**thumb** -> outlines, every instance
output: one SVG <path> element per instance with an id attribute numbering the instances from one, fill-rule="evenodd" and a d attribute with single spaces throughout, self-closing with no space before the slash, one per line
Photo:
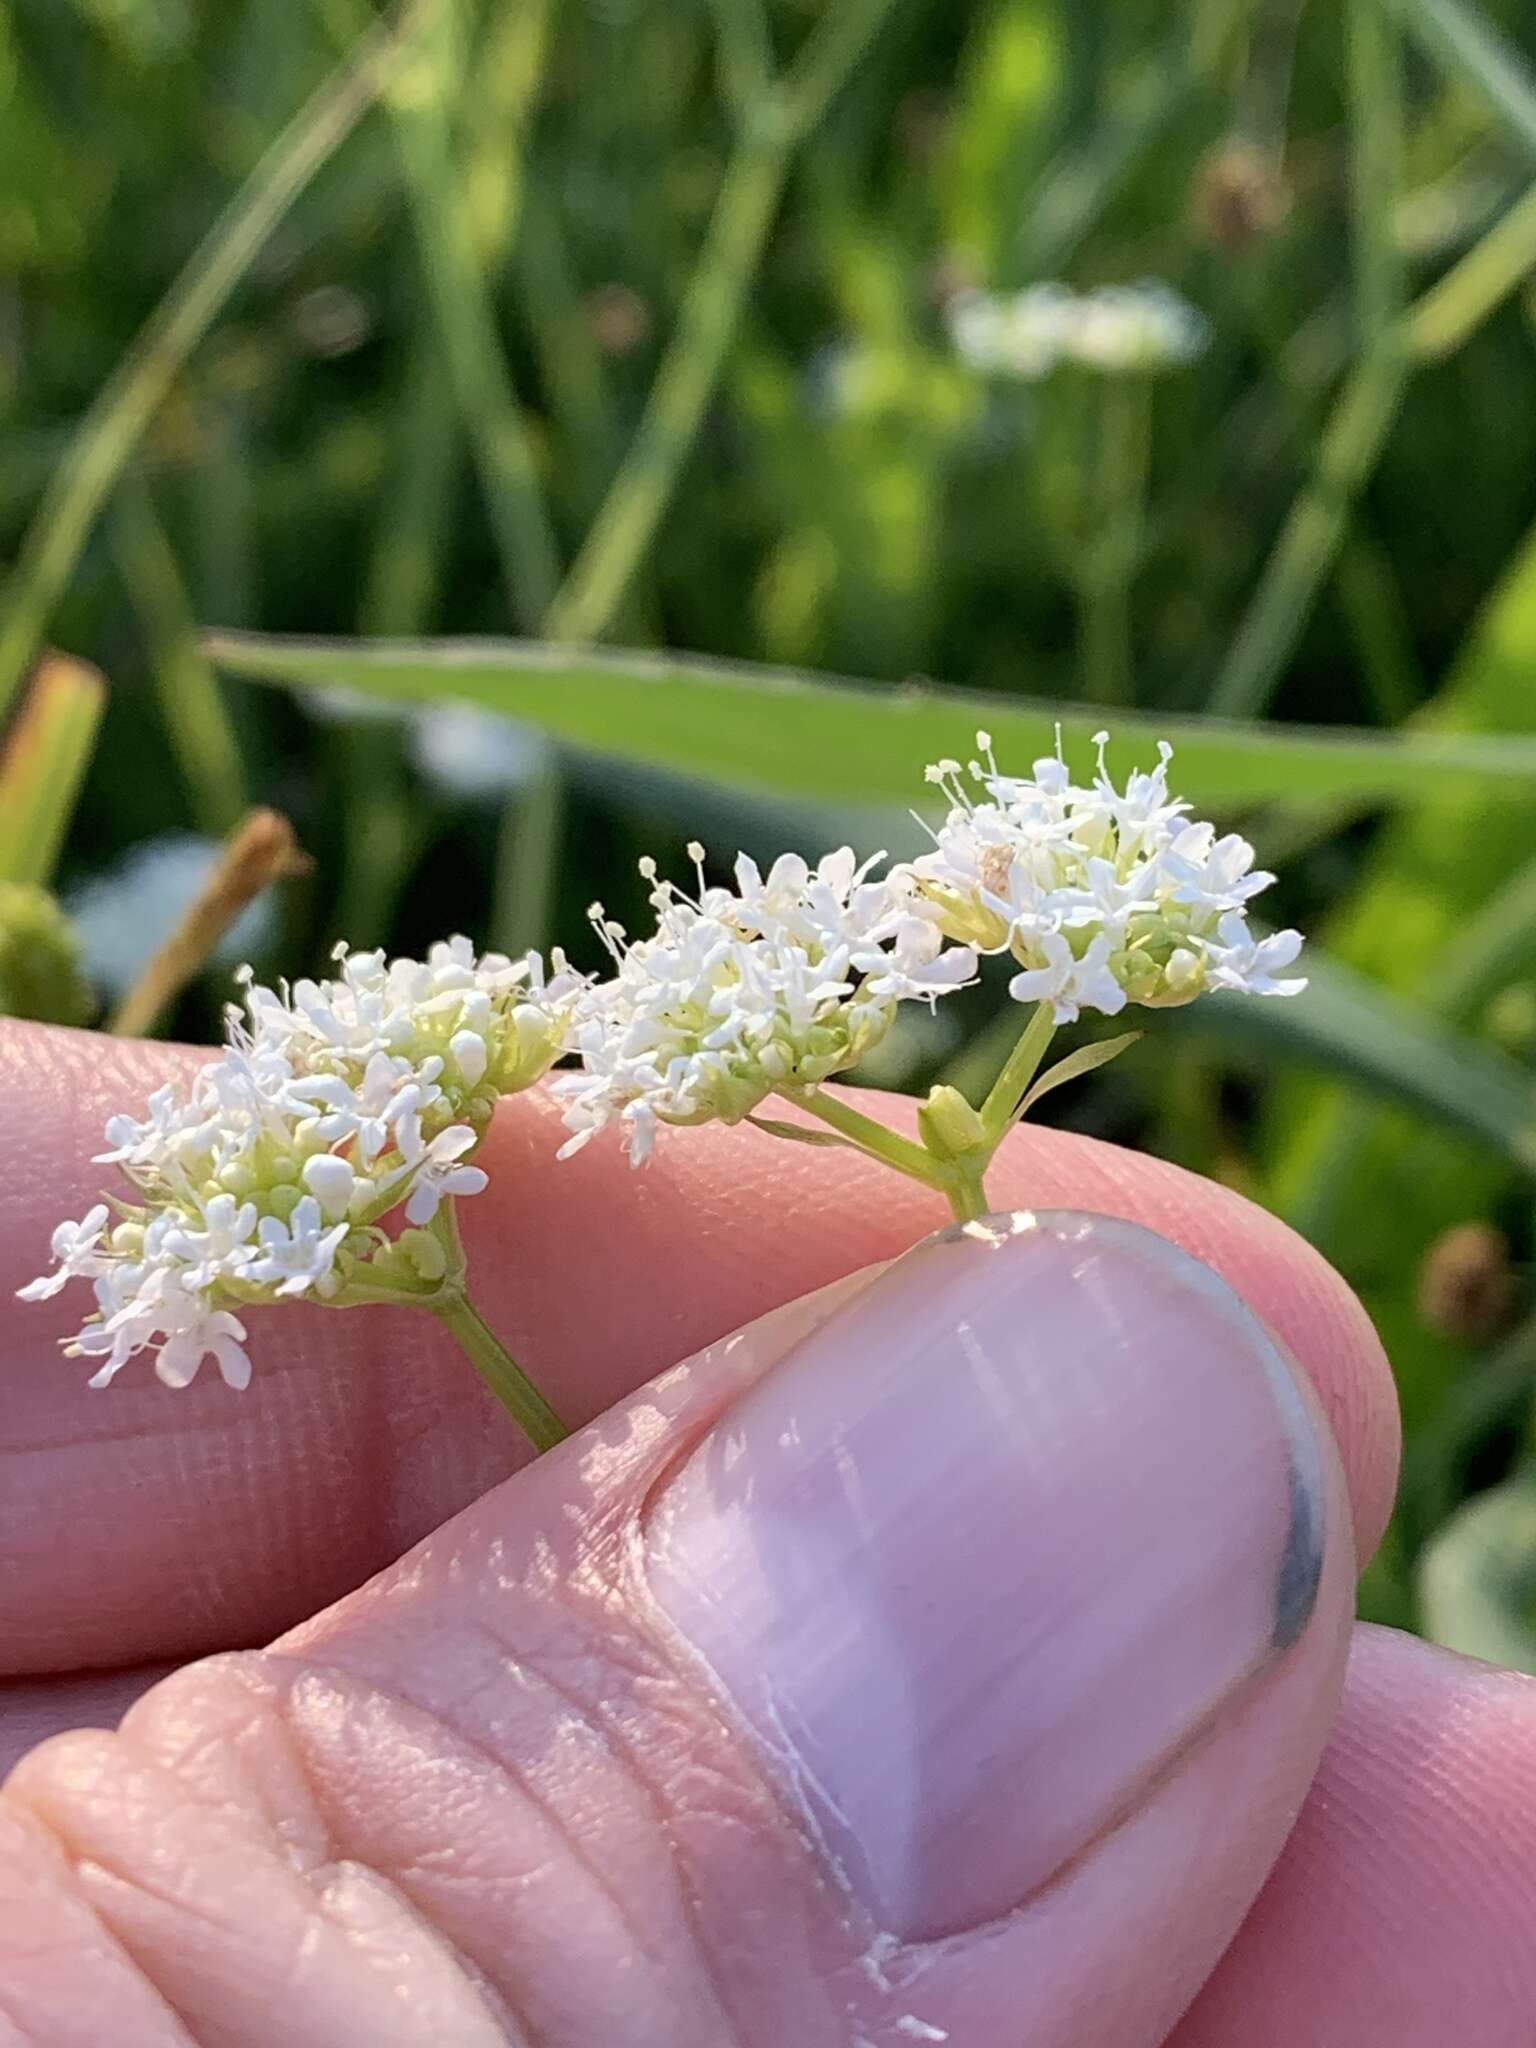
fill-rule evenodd
<path id="1" fill-rule="evenodd" d="M 7 1792 L 14 1890 L 31 1900 L 32 1930 L 5 1974 L 8 2013 L 24 2038 L 116 2044 L 254 2048 L 270 2040 L 276 2006 L 291 2048 L 539 2043 L 542 2048 L 834 2048 L 947 2040 L 953 2048 L 1146 2048 L 1162 2039 L 1219 1957 L 1277 1854 L 1315 1766 L 1338 1693 L 1353 1574 L 1348 1512 L 1328 1431 L 1271 1336 L 1211 1271 L 1138 1225 L 1064 1212 L 954 1227 L 898 1260 L 754 1325 L 661 1379 L 438 1532 L 376 1581 L 263 1653 L 217 1658 L 168 1679 L 131 1710 L 119 1734 L 58 1737 L 17 1768 Z"/>

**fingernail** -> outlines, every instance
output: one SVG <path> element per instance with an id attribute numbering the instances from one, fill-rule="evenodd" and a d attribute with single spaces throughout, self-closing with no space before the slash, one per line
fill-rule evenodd
<path id="1" fill-rule="evenodd" d="M 1142 1227 L 1080 1213 L 1017 1214 L 952 1228 L 908 1253 L 795 1346 L 683 1462 L 651 1507 L 645 1535 L 649 1582 L 661 1610 L 759 1741 L 827 1855 L 884 1928 L 910 1941 L 979 1926 L 1016 1906 L 1104 1831 L 1305 1627 L 1320 1579 L 1325 1485 L 1321 1444 L 1287 1358 L 1260 1322 L 1209 1268 Z"/>

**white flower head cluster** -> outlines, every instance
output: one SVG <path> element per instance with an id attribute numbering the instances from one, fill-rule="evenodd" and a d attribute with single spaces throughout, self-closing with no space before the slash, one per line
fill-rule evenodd
<path id="1" fill-rule="evenodd" d="M 700 873 L 696 897 L 657 880 L 654 862 L 642 863 L 656 917 L 655 934 L 635 942 L 595 904 L 590 914 L 615 964 L 614 976 L 583 991 L 574 1008 L 570 1041 L 582 1070 L 555 1079 L 573 1135 L 561 1152 L 568 1156 L 609 1124 L 620 1124 L 630 1158 L 637 1166 L 650 1155 L 658 1123 L 739 1122 L 773 1093 L 807 1089 L 851 1067 L 888 1032 L 900 1001 L 937 998 L 974 977 L 976 956 L 963 944 L 946 948 L 939 925 L 918 911 L 905 879 L 871 877 L 881 855 L 860 865 L 848 847 L 825 856 L 813 870 L 799 855 L 783 854 L 765 876 L 745 854 L 735 862 L 735 890 L 704 885 L 702 847 L 689 848 Z"/>
<path id="2" fill-rule="evenodd" d="M 1074 784 L 1059 753 L 1036 761 L 1028 778 L 1000 772 L 987 734 L 979 733 L 980 761 L 937 763 L 926 772 L 950 802 L 932 851 L 910 864 L 911 887 L 946 936 L 983 954 L 1011 954 L 1018 964 L 1009 992 L 1020 1002 L 1050 1001 L 1060 1023 L 1087 1009 L 1115 1015 L 1129 1003 L 1157 1007 L 1181 1006 L 1208 989 L 1285 996 L 1301 992 L 1304 980 L 1280 978 L 1301 951 L 1301 935 L 1292 929 L 1261 937 L 1250 930 L 1246 905 L 1275 878 L 1253 868 L 1253 848 L 1236 834 L 1218 838 L 1213 825 L 1189 819 L 1189 804 L 1169 797 L 1167 777 L 1172 748 L 1162 743 L 1157 767 L 1115 786 L 1104 764 L 1105 733 L 1097 735 L 1098 773 L 1087 785 Z"/>
<path id="3" fill-rule="evenodd" d="M 145 1117 L 112 1117 L 101 1162 L 119 1166 L 139 1199 L 97 1208 L 53 1234 L 54 1270 L 21 1291 L 26 1299 L 47 1298 L 76 1277 L 93 1283 L 97 1309 L 65 1349 L 100 1362 L 91 1385 L 104 1386 L 138 1352 L 153 1351 L 161 1381 L 185 1386 L 211 1354 L 227 1384 L 242 1388 L 251 1376 L 240 1307 L 300 1296 L 344 1304 L 349 1287 L 401 1272 L 404 1246 L 420 1264 L 431 1250 L 410 1245 L 410 1232 L 431 1222 L 444 1196 L 478 1193 L 486 1175 L 470 1162 L 499 1096 L 531 1085 L 559 1055 L 570 1008 L 582 984 L 557 955 L 548 977 L 538 957 L 476 956 L 467 939 L 435 944 L 424 962 L 339 949 L 337 977 L 268 989 L 244 973 L 245 1005 L 229 1009 L 226 1049 L 181 1088 L 170 1084 L 151 1096 Z M 408 1231 L 395 1239 L 381 1226 L 399 1211 Z"/>
<path id="4" fill-rule="evenodd" d="M 1204 317 L 1168 285 L 1151 278 L 1132 285 L 1108 285 L 1080 295 L 1061 283 L 1040 283 L 1008 296 L 968 290 L 951 299 L 948 314 L 951 336 L 960 357 L 977 372 L 1037 382 L 1066 362 L 1109 373 L 1155 370 L 1184 364 L 1204 353 L 1210 330 Z"/>

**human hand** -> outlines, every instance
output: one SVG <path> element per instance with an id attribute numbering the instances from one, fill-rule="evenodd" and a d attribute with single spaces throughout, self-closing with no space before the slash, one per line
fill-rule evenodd
<path id="1" fill-rule="evenodd" d="M 1130 1218 L 1221 1273 L 1263 1324 L 1180 1251 L 1121 1224 L 954 1233 L 871 1275 L 943 1220 L 924 1195 L 839 1152 L 803 1156 L 744 1131 L 680 1132 L 643 1177 L 596 1149 L 555 1168 L 549 1105 L 517 1097 L 488 1140 L 493 1185 L 467 1218 L 486 1313 L 586 1434 L 502 1484 L 524 1448 L 430 1319 L 294 1308 L 252 1324 L 257 1378 L 242 1397 L 207 1379 L 181 1395 L 127 1375 L 103 1395 L 50 1353 L 47 1311 L 12 1313 L 0 1386 L 0 1725 L 13 1753 L 53 1729 L 109 1723 L 161 1665 L 282 1635 L 274 1647 L 191 1662 L 131 1706 L 121 1732 L 58 1735 L 23 1761 L 0 1800 L 0 2040 L 56 2048 L 417 2048 L 651 2048 L 891 2048 L 946 2038 L 953 2048 L 1529 2047 L 1536 2032 L 1536 1685 L 1349 1622 L 1353 1567 L 1380 1535 L 1393 1487 L 1397 1431 L 1387 1368 L 1358 1304 L 1303 1243 L 1238 1197 L 1155 1162 L 1038 1128 L 1021 1132 L 996 1175 L 1005 1202 Z M 0 1287 L 34 1273 L 52 1221 L 95 1195 L 91 1155 L 106 1108 L 142 1097 L 182 1054 L 15 1025 L 0 1032 Z M 1297 1389 L 1264 1324 L 1294 1356 L 1317 1400 Z"/>

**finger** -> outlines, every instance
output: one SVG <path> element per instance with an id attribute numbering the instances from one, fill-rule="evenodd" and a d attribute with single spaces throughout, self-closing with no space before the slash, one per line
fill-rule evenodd
<path id="1" fill-rule="evenodd" d="M 514 1468 L 527 1447 L 429 1317 L 369 1309 L 338 1313 L 295 1306 L 252 1317 L 257 1376 L 244 1396 L 207 1380 L 174 1395 L 143 1374 L 96 1393 L 51 1348 L 72 1312 L 68 1293 L 47 1306 L 9 1310 L 7 1364 L 0 1393 L 0 1671 L 31 1672 L 176 1656 L 258 1641 L 353 1586 Z M 494 1326 L 572 1420 L 595 1415 L 662 1367 L 781 1302 L 906 1247 L 943 1219 L 931 1193 L 844 1151 L 806 1151 L 748 1129 L 677 1130 L 643 1174 L 596 1145 L 563 1164 L 552 1158 L 561 1131 L 553 1104 L 538 1094 L 507 1103 L 486 1145 L 492 1187 L 464 1209 L 477 1295 Z M 994 1172 L 1003 1201 L 1099 1209 L 1159 1228 L 1226 1275 L 1313 1375 L 1343 1451 L 1365 1551 L 1372 1547 L 1388 1508 L 1396 1461 L 1396 1411 L 1381 1349 L 1354 1297 L 1306 1244 L 1240 1197 L 1176 1169 L 1082 1139 L 1040 1129 L 1017 1136 Z M 53 1218 L 82 1212 L 102 1182 L 89 1160 L 109 1108 L 141 1100 L 186 1054 L 13 1025 L 0 1032 L 0 1122 L 19 1133 L 20 1167 L 0 1185 L 0 1289 L 11 1290 L 38 1269 Z"/>
<path id="2" fill-rule="evenodd" d="M 1298 2042 L 1347 2042 L 1351 2048 L 1531 2048 L 1536 2023 L 1536 1680 L 1459 1658 L 1391 1631 L 1362 1627 L 1354 1644 L 1341 1712 L 1301 1819 L 1247 1924 L 1174 2041 L 1181 2048 L 1291 2048 Z"/>
<path id="3" fill-rule="evenodd" d="M 76 1728 L 114 1729 L 130 1705 L 175 1667 L 164 1662 L 119 1670 L 0 1682 L 0 1778 L 28 1751 L 54 1734 Z"/>
<path id="4" fill-rule="evenodd" d="M 1349 1627 L 1353 1562 L 1346 1497 L 1325 1424 L 1269 1334 L 1210 1271 L 1138 1227 L 1070 1216 L 953 1229 L 836 1299 L 797 1305 L 664 1377 L 447 1526 L 385 1575 L 267 1652 L 191 1667 L 132 1708 L 119 1735 L 61 1737 L 19 1767 L 6 1798 L 59 1851 L 104 1939 L 198 2041 L 257 2048 L 280 1998 L 290 2048 L 533 2042 L 547 2048 L 842 2048 L 946 2040 L 952 2048 L 1153 2048 L 1233 1934 L 1299 1806 L 1335 1704 Z M 27 1951 L 0 1964 L 22 2031 L 44 2039 L 81 1966 L 69 1943 L 33 1933 Z"/>

